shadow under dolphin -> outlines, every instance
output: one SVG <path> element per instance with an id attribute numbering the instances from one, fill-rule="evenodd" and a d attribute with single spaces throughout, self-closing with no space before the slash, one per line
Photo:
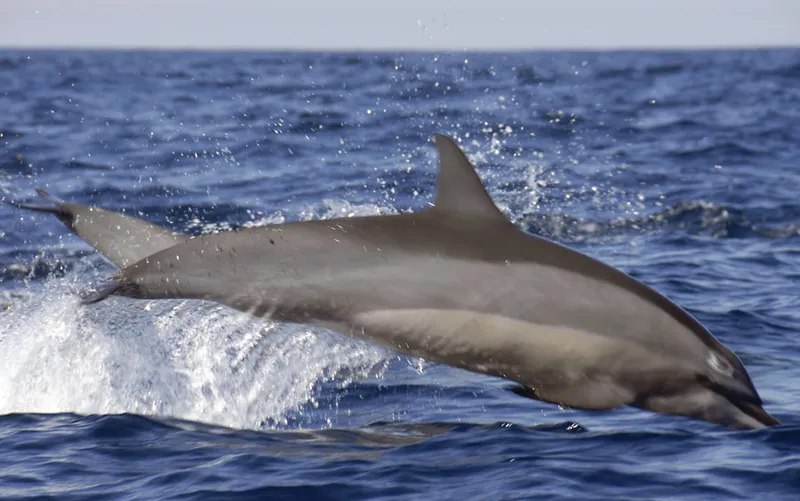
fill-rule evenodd
<path id="1" fill-rule="evenodd" d="M 526 397 L 577 409 L 602 410 L 628 405 L 665 414 L 678 414 L 731 427 L 749 429 L 780 424 L 766 410 L 742 362 L 698 321 L 666 297 L 615 268 L 569 248 L 517 229 L 495 206 L 466 156 L 450 138 L 440 135 L 434 137 L 440 158 L 435 204 L 415 213 L 286 223 L 189 237 L 123 214 L 57 200 L 40 190 L 44 204 L 12 203 L 20 208 L 51 213 L 121 269 L 117 274 L 83 298 L 89 304 L 113 295 L 137 298 L 194 298 L 215 301 L 259 317 L 320 326 L 382 345 L 398 352 L 480 373 L 501 377 L 519 384 L 512 391 Z"/>

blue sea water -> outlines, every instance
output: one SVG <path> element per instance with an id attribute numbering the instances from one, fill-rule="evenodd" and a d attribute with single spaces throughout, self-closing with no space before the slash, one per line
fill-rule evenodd
<path id="1" fill-rule="evenodd" d="M 433 195 L 436 158 L 430 135 L 439 132 L 457 137 L 503 211 L 519 226 L 603 259 L 662 291 L 694 314 L 743 359 L 768 409 L 784 425 L 763 431 L 732 431 L 706 423 L 630 409 L 587 413 L 523 399 L 505 390 L 503 381 L 396 355 L 372 345 L 313 328 L 259 321 L 217 305 L 195 301 L 137 301 L 116 297 L 90 307 L 80 306 L 76 294 L 114 269 L 52 217 L 0 206 L 0 499 L 292 499 L 633 500 L 800 499 L 800 49 L 715 52 L 352 54 L 298 53 L 0 51 L 0 189 L 13 198 L 31 201 L 38 186 L 67 200 L 126 211 L 177 230 L 193 234 L 286 221 L 399 212 L 424 207 Z"/>

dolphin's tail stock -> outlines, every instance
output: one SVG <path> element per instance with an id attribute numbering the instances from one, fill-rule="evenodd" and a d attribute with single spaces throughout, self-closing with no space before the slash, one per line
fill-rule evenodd
<path id="1" fill-rule="evenodd" d="M 185 241 L 188 237 L 134 217 L 89 206 L 65 202 L 53 196 L 43 189 L 37 189 L 40 201 L 32 203 L 24 203 L 13 200 L 7 194 L 3 195 L 2 201 L 17 208 L 38 212 L 52 214 L 77 235 L 90 244 L 117 267 L 122 269 L 138 261 L 181 242 Z M 88 304 L 98 302 L 126 287 L 119 273 L 92 287 L 81 296 L 82 302 Z"/>
<path id="2" fill-rule="evenodd" d="M 53 214 L 73 232 L 94 247 L 117 267 L 121 269 L 134 263 L 148 256 L 186 240 L 186 236 L 136 218 L 122 214 L 84 205 L 70 203 L 60 200 L 41 189 L 36 189 L 40 197 L 40 203 L 21 203 L 3 196 L 4 202 L 19 208 L 32 211 Z"/>

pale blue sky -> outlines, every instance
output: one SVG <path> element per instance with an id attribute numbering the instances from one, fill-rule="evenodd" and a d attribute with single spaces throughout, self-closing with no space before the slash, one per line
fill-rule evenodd
<path id="1" fill-rule="evenodd" d="M 800 46 L 800 0 L 409 0 L 397 1 L 363 0 L 0 0 L 0 47 L 115 47 L 134 48 L 355 49 L 509 49 L 715 47 Z"/>

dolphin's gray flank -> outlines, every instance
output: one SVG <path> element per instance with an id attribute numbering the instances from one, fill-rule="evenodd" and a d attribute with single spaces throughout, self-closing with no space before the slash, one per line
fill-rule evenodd
<path id="1" fill-rule="evenodd" d="M 116 276 L 84 298 L 84 302 L 97 302 L 111 294 L 141 298 L 198 298 L 216 301 L 257 316 L 265 316 L 284 321 L 315 324 L 383 345 L 396 351 L 517 382 L 523 396 L 582 409 L 610 409 L 626 404 L 666 414 L 678 414 L 738 428 L 755 428 L 778 424 L 761 406 L 761 400 L 740 360 L 689 314 L 662 295 L 624 273 L 576 251 L 517 229 L 495 206 L 466 156 L 452 140 L 438 134 L 435 139 L 440 158 L 435 206 L 409 214 L 300 222 L 239 230 L 189 238 L 131 217 L 58 201 L 45 207 L 18 204 L 24 208 L 51 212 L 122 269 Z"/>

